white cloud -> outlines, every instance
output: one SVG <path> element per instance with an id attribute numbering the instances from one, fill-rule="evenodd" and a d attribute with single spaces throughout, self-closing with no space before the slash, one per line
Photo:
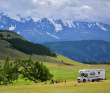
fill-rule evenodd
<path id="1" fill-rule="evenodd" d="M 38 1 L 37 0 L 33 0 L 34 3 Z"/>
<path id="2" fill-rule="evenodd" d="M 22 18 L 23 17 L 31 16 L 37 18 L 44 18 L 44 17 L 60 19 L 73 20 L 94 21 L 96 21 L 109 22 L 110 20 L 107 19 L 110 19 L 110 0 L 0 0 L 0 11 L 4 11 L 5 12 L 10 16 L 14 18 L 18 17 L 15 15 L 20 14 Z"/>
<path id="3" fill-rule="evenodd" d="M 80 8 L 83 9 L 92 9 L 92 7 L 85 5 L 84 5 Z"/>

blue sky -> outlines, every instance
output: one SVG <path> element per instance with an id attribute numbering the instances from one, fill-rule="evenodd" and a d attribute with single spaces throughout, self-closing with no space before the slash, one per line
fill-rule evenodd
<path id="1" fill-rule="evenodd" d="M 0 0 L 0 10 L 1 12 L 5 12 L 9 16 L 15 19 L 19 18 L 18 17 L 17 14 L 20 14 L 22 18 L 23 17 L 27 17 L 30 16 L 34 18 L 34 19 L 41 18 L 45 18 L 62 19 L 76 21 L 98 21 L 103 22 L 109 24 L 110 24 L 110 0 Z"/>

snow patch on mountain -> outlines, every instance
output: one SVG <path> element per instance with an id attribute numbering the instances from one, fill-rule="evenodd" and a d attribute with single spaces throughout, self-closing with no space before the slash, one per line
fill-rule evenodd
<path id="1" fill-rule="evenodd" d="M 91 28 L 92 26 L 92 24 L 88 24 L 88 27 Z"/>
<path id="2" fill-rule="evenodd" d="M 75 24 L 74 26 L 73 21 L 68 21 L 64 20 L 62 21 L 64 25 L 64 26 L 68 26 L 72 28 L 73 26 L 75 29 Z"/>
<path id="3" fill-rule="evenodd" d="M 52 33 L 46 32 L 47 34 L 57 39 L 58 39 L 60 38 L 56 36 L 51 34 Z"/>
<path id="4" fill-rule="evenodd" d="M 56 32 L 61 31 L 59 30 L 63 30 L 61 24 L 55 24 L 54 23 Z"/>
<path id="5" fill-rule="evenodd" d="M 0 28 L 4 28 L 2 24 Z"/>
<path id="6" fill-rule="evenodd" d="M 76 23 L 78 27 L 79 30 L 79 22 L 76 22 Z"/>
<path id="7" fill-rule="evenodd" d="M 19 30 L 17 33 L 20 34 Z"/>
<path id="8" fill-rule="evenodd" d="M 79 32 L 82 33 L 84 35 L 91 34 L 93 33 L 87 32 Z"/>
<path id="9" fill-rule="evenodd" d="M 50 21 L 55 27 L 56 32 L 63 30 L 63 29 L 61 25 L 62 24 L 58 24 L 54 21 L 55 20 L 49 19 Z"/>
<path id="10" fill-rule="evenodd" d="M 32 19 L 29 15 L 27 18 L 24 19 L 27 21 L 28 21 Z"/>
<path id="11" fill-rule="evenodd" d="M 34 29 L 34 33 L 36 31 L 38 34 L 43 35 L 45 35 L 37 30 L 35 30 Z"/>
<path id="12" fill-rule="evenodd" d="M 9 30 L 13 30 L 17 27 L 15 25 L 15 27 L 11 25 L 11 27 L 9 27 Z"/>
<path id="13" fill-rule="evenodd" d="M 8 17 L 8 15 L 4 12 L 0 12 L 1 17 L 2 16 L 4 16 Z"/>
<path id="14" fill-rule="evenodd" d="M 38 22 L 40 19 L 41 18 L 37 18 L 33 17 L 32 18 L 34 22 Z"/>
<path id="15" fill-rule="evenodd" d="M 99 22 L 96 22 L 97 27 L 98 25 L 102 30 L 109 31 L 107 29 L 102 26 Z"/>

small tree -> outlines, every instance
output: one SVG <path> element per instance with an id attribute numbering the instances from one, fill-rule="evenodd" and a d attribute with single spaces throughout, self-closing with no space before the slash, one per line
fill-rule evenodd
<path id="1" fill-rule="evenodd" d="M 0 34 L 0 37 L 3 37 L 3 34 Z"/>
<path id="2" fill-rule="evenodd" d="M 5 64 L 4 65 L 4 69 L 9 69 L 9 58 L 10 60 L 9 53 L 6 58 Z"/>
<path id="3" fill-rule="evenodd" d="M 19 58 L 15 60 L 16 61 L 14 62 L 18 64 L 20 68 L 19 71 L 23 76 L 23 77 L 35 82 L 36 84 L 36 80 L 47 81 L 45 80 L 50 80 L 52 76 L 52 74 L 50 73 L 48 68 L 38 61 L 34 62 L 31 58 L 27 59 L 21 59 Z"/>
<path id="4" fill-rule="evenodd" d="M 9 53 L 6 58 L 6 61 L 4 65 L 3 72 L 4 70 L 3 77 L 4 75 L 3 82 L 5 84 L 10 83 L 14 82 L 13 81 L 18 79 L 18 75 L 17 70 L 18 72 L 18 68 L 15 64 L 14 66 L 12 62 L 9 62 L 10 57 L 9 59 Z"/>
<path id="5" fill-rule="evenodd" d="M 7 37 L 10 37 L 10 34 L 7 34 Z"/>
<path id="6" fill-rule="evenodd" d="M 45 66 L 44 66 L 42 62 L 40 64 L 38 60 L 37 62 L 36 60 L 34 68 L 37 68 L 37 73 L 36 78 L 41 80 L 43 83 L 43 81 L 50 80 L 52 76 L 52 74 L 50 74 L 49 69 Z"/>

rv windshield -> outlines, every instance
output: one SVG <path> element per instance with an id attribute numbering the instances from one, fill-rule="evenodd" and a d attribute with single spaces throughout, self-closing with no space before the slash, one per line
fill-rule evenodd
<path id="1" fill-rule="evenodd" d="M 82 77 L 86 74 L 82 74 L 78 77 Z"/>
<path id="2" fill-rule="evenodd" d="M 82 74 L 78 77 L 87 77 L 89 75 L 86 74 Z"/>

